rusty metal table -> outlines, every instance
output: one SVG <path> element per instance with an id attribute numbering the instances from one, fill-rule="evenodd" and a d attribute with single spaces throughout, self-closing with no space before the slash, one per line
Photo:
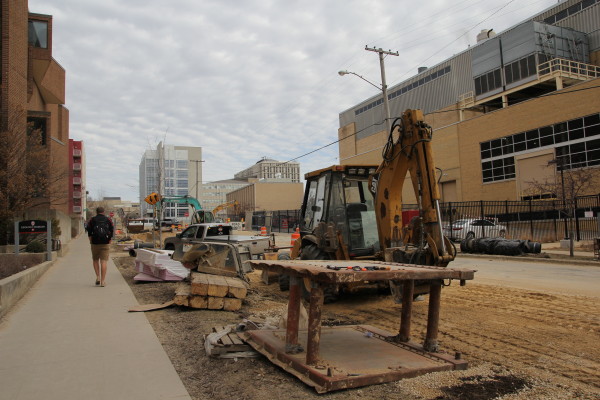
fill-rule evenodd
<path id="1" fill-rule="evenodd" d="M 355 330 L 367 332 L 383 340 L 388 344 L 392 342 L 408 350 L 419 353 L 426 358 L 435 358 L 451 364 L 451 369 L 466 368 L 466 362 L 436 353 L 438 349 L 438 329 L 441 295 L 441 290 L 444 280 L 459 280 L 462 284 L 474 278 L 475 271 L 471 270 L 400 264 L 380 261 L 296 260 L 250 260 L 255 268 L 265 271 L 288 274 L 290 278 L 290 289 L 284 347 L 280 349 L 273 343 L 266 339 L 266 334 L 255 331 L 247 333 L 246 337 L 274 362 L 295 375 L 321 392 L 399 379 L 401 377 L 418 375 L 418 368 L 401 373 L 371 374 L 370 378 L 354 376 L 342 380 L 333 378 L 329 369 L 320 376 L 310 368 L 324 363 L 320 356 L 321 336 L 321 314 L 323 303 L 323 285 L 369 281 L 392 280 L 402 282 L 402 305 L 398 335 L 391 335 L 372 327 L 354 326 Z M 416 280 L 429 282 L 430 288 L 426 337 L 422 347 L 410 341 L 410 337 L 414 284 Z M 310 295 L 308 315 L 308 328 L 305 333 L 306 349 L 305 362 L 301 363 L 290 355 L 304 352 L 299 342 L 299 321 L 303 279 L 310 280 Z M 441 369 L 430 366 L 422 366 L 423 373 Z M 349 343 L 351 337 L 336 327 L 335 333 L 339 335 L 345 334 Z M 265 351 L 265 346 L 271 348 Z M 345 268 L 339 270 L 333 268 Z"/>

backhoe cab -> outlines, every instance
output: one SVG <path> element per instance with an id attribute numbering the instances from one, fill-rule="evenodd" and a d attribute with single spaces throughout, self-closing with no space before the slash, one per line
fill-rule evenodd
<path id="1" fill-rule="evenodd" d="M 347 259 L 366 256 L 373 257 L 380 252 L 380 246 L 377 227 L 377 219 L 374 206 L 374 195 L 368 190 L 369 178 L 377 169 L 376 165 L 344 166 L 337 165 L 306 174 L 306 189 L 301 214 L 300 228 L 302 240 L 302 254 L 304 259 Z"/>

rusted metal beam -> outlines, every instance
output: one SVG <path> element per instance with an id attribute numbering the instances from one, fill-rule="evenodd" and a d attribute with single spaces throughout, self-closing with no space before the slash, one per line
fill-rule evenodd
<path id="1" fill-rule="evenodd" d="M 285 352 L 288 353 L 294 354 L 302 351 L 302 347 L 298 343 L 298 336 L 301 300 L 301 289 L 300 285 L 301 281 L 297 276 L 291 274 L 290 279 L 289 296 L 286 335 Z"/>
<path id="2" fill-rule="evenodd" d="M 311 282 L 310 302 L 308 316 L 308 324 L 306 358 L 306 363 L 309 365 L 313 365 L 317 363 L 319 358 L 319 353 L 321 329 L 321 315 L 324 299 L 324 295 L 322 286 L 315 282 Z"/>
<path id="3" fill-rule="evenodd" d="M 442 281 L 432 281 L 430 285 L 429 302 L 427 329 L 425 341 L 423 346 L 426 351 L 433 352 L 437 352 L 439 348 L 438 343 L 438 333 L 440 309 Z"/>
<path id="4" fill-rule="evenodd" d="M 411 324 L 412 310 L 414 291 L 414 280 L 403 280 L 402 302 L 401 317 L 400 329 L 398 339 L 401 342 L 408 342 L 410 339 Z"/>

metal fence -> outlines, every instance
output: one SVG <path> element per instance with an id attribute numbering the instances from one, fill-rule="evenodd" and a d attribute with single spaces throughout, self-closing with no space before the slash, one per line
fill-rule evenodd
<path id="1" fill-rule="evenodd" d="M 572 232 L 574 240 L 591 240 L 599 236 L 598 214 L 600 210 L 600 195 L 576 197 L 573 201 L 551 200 L 503 201 L 487 201 L 449 202 L 440 204 L 443 225 L 451 227 L 460 219 L 484 219 L 502 225 L 506 232 L 506 237 L 514 239 L 524 239 L 542 242 L 551 242 L 570 237 Z M 407 205 L 405 209 L 417 209 L 417 205 Z"/>
<path id="2" fill-rule="evenodd" d="M 598 215 L 600 211 L 600 195 L 580 196 L 571 201 L 553 200 L 449 202 L 440 204 L 443 225 L 451 228 L 460 219 L 482 219 L 489 220 L 502 225 L 506 232 L 506 237 L 512 239 L 518 239 L 542 242 L 553 242 L 569 237 L 572 231 L 574 240 L 591 240 L 600 236 L 599 229 Z M 270 227 L 270 231 L 292 233 L 299 224 L 300 218 L 300 210 L 283 210 L 268 212 L 255 212 L 252 218 L 252 230 L 259 230 L 263 226 Z M 418 210 L 417 204 L 408 204 L 403 206 L 403 211 L 410 211 L 405 215 L 411 215 L 410 210 Z"/>
<path id="3" fill-rule="evenodd" d="M 260 228 L 264 226 L 270 228 L 270 232 L 293 233 L 299 225 L 300 217 L 300 210 L 278 210 L 280 211 L 264 212 L 255 212 L 252 217 L 252 230 L 260 230 Z"/>

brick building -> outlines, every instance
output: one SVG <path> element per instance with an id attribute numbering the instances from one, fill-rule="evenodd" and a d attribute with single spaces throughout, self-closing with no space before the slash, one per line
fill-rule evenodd
<path id="1" fill-rule="evenodd" d="M 46 217 L 60 219 L 63 233 L 62 241 L 68 241 L 72 233 L 80 232 L 81 226 L 83 206 L 71 197 L 84 191 L 83 176 L 80 184 L 74 186 L 73 178 L 76 176 L 70 168 L 81 163 L 73 162 L 74 156 L 69 139 L 69 112 L 65 105 L 65 71 L 52 56 L 53 41 L 52 36 L 52 16 L 29 13 L 27 0 L 1 1 L 0 29 L 2 40 L 0 47 L 0 127 L 4 132 L 9 128 L 9 123 L 23 128 L 15 130 L 14 134 L 27 135 L 28 128 L 41 131 L 43 142 L 49 152 L 48 169 L 51 186 L 47 193 L 42 193 L 37 203 L 42 204 L 34 211 L 37 217 L 44 217 L 42 211 L 46 209 Z"/>
<path id="2" fill-rule="evenodd" d="M 600 194 L 600 43 L 600 0 L 565 0 L 498 34 L 488 30 L 479 35 L 477 44 L 430 68 L 420 68 L 418 74 L 387 89 L 392 120 L 408 108 L 424 110 L 427 122 L 433 127 L 433 148 L 436 166 L 441 169 L 440 180 L 443 201 L 497 200 L 517 200 L 556 195 L 551 193 L 532 193 L 532 180 L 557 181 L 561 170 L 586 169 L 597 178 L 584 194 Z M 384 116 L 382 93 L 340 113 L 339 144 L 340 161 L 344 164 L 380 164 L 381 152 L 388 133 L 380 130 Z M 412 186 L 407 182 L 404 186 L 403 198 L 408 202 L 415 202 Z"/>

